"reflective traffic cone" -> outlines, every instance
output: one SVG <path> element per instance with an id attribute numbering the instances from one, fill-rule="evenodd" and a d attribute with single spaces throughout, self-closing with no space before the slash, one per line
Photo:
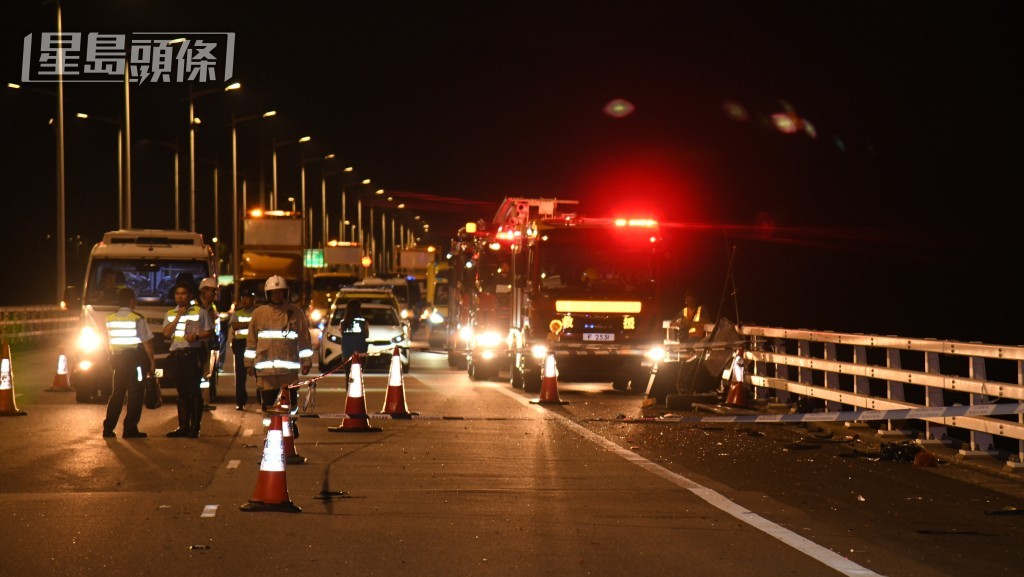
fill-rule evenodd
<path id="1" fill-rule="evenodd" d="M 282 423 L 282 433 L 284 457 L 288 464 L 302 464 L 306 463 L 306 458 L 298 454 L 295 448 L 290 415 L 291 408 L 289 404 L 290 393 L 287 387 L 282 387 L 279 399 L 275 407 L 284 412 L 281 417 Z"/>
<path id="2" fill-rule="evenodd" d="M 46 391 L 55 392 L 71 392 L 72 390 L 70 385 L 67 358 L 62 347 L 59 352 L 57 367 L 52 386 Z"/>
<path id="3" fill-rule="evenodd" d="M 739 349 L 734 357 L 729 377 L 730 383 L 725 404 L 731 406 L 741 408 L 748 408 L 748 403 L 746 390 L 744 380 L 744 356 L 743 349 Z"/>
<path id="4" fill-rule="evenodd" d="M 345 414 L 354 416 L 354 418 L 344 418 L 341 425 L 336 427 L 330 427 L 326 430 L 332 432 L 377 432 L 383 430 L 379 427 L 370 426 L 363 394 L 363 381 L 360 361 L 361 353 L 353 354 L 345 408 Z"/>
<path id="5" fill-rule="evenodd" d="M 399 347 L 395 346 L 390 367 L 389 377 L 385 403 L 380 413 L 389 415 L 395 418 L 408 418 L 418 413 L 410 413 L 405 400 L 404 389 L 404 381 Z"/>
<path id="6" fill-rule="evenodd" d="M 13 383 L 13 371 L 11 355 L 9 346 L 6 341 L 2 343 L 2 353 L 0 353 L 0 416 L 20 416 L 28 414 L 24 411 L 18 410 L 15 400 L 15 395 Z"/>
<path id="7" fill-rule="evenodd" d="M 248 502 L 239 508 L 243 511 L 249 512 L 260 511 L 293 512 L 301 512 L 301 509 L 292 503 L 288 494 L 285 467 L 282 419 L 283 409 L 273 408 L 267 411 L 271 416 L 271 424 L 268 430 L 257 484 L 252 497 Z"/>
<path id="8" fill-rule="evenodd" d="M 557 385 L 557 372 L 554 354 L 549 353 L 545 358 L 542 370 L 542 377 L 540 397 L 529 401 L 535 404 L 570 404 L 566 401 L 559 400 Z"/>

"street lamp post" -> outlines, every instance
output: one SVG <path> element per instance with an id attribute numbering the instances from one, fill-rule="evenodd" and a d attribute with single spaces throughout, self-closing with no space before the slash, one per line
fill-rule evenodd
<path id="1" fill-rule="evenodd" d="M 270 118 L 277 115 L 275 110 L 271 110 L 264 113 L 237 118 L 232 111 L 231 132 L 232 154 L 232 273 L 235 279 L 233 293 L 233 302 L 239 302 L 241 273 L 240 264 L 241 253 L 240 244 L 239 223 L 241 216 L 239 209 L 238 182 L 237 155 L 237 125 L 251 120 Z M 245 203 L 243 199 L 243 211 L 245 208 Z"/>
<path id="2" fill-rule="evenodd" d="M 126 221 L 126 212 L 131 209 L 129 204 L 126 211 L 125 199 L 125 194 L 126 188 L 124 167 L 123 134 L 122 123 L 118 120 L 98 116 L 90 115 L 86 113 L 79 112 L 74 115 L 80 119 L 91 119 L 117 127 L 117 134 L 118 142 L 117 146 L 118 178 L 118 229 L 124 229 Z M 127 221 L 130 229 L 130 217 Z"/>
<path id="3" fill-rule="evenodd" d="M 153 144 L 168 148 L 174 151 L 174 196 L 175 218 L 175 229 L 180 231 L 180 196 L 179 185 L 180 177 L 179 160 L 180 154 L 178 142 L 170 142 L 147 139 L 140 141 L 144 144 Z"/>
<path id="4" fill-rule="evenodd" d="M 277 208 L 278 187 L 277 170 L 277 152 L 278 148 L 289 145 L 309 142 L 312 138 L 309 136 L 304 136 L 295 140 L 291 140 L 279 143 L 275 141 L 273 144 L 272 161 L 272 172 L 273 188 L 270 206 L 270 210 L 276 210 Z"/>
<path id="5" fill-rule="evenodd" d="M 190 164 L 190 179 L 189 183 L 190 191 L 190 232 L 196 232 L 195 219 L 195 207 L 196 203 L 195 198 L 195 126 L 200 123 L 194 112 L 194 102 L 197 98 L 211 94 L 229 91 L 236 90 L 241 88 L 241 83 L 235 82 L 223 88 L 213 89 L 197 92 L 193 92 L 190 83 L 189 88 L 188 102 L 189 114 L 189 142 Z"/>
<path id="6" fill-rule="evenodd" d="M 335 154 L 331 153 L 329 154 L 309 159 L 305 159 L 303 154 L 300 160 L 301 190 L 301 205 L 303 213 L 311 215 L 306 227 L 309 233 L 306 242 L 307 245 L 311 245 L 313 238 L 313 227 L 312 210 L 307 207 L 306 196 L 306 176 L 305 169 L 306 165 L 314 162 L 331 160 L 335 158 Z M 322 175 L 321 182 L 322 209 L 326 215 L 326 190 L 325 181 L 323 177 L 323 169 L 320 170 Z"/>

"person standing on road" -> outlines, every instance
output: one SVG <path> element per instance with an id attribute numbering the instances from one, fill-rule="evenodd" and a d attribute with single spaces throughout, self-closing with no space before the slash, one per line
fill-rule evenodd
<path id="1" fill-rule="evenodd" d="M 234 359 L 236 398 L 236 410 L 244 410 L 244 406 L 248 403 L 247 374 L 244 355 L 246 348 L 248 329 L 255 307 L 255 293 L 251 290 L 244 290 L 240 295 L 240 302 L 233 312 L 230 321 L 230 327 L 233 333 L 232 348 Z"/>
<path id="2" fill-rule="evenodd" d="M 706 334 L 701 318 L 702 314 L 702 308 L 699 303 L 695 294 L 687 290 L 684 297 L 684 306 L 671 322 L 670 327 L 676 330 L 678 335 L 676 339 L 680 342 L 689 341 L 696 341 L 702 339 Z"/>
<path id="3" fill-rule="evenodd" d="M 103 437 L 116 437 L 114 430 L 120 417 L 122 406 L 127 401 L 127 410 L 122 429 L 122 438 L 146 438 L 147 434 L 138 430 L 143 405 L 144 375 L 150 375 L 155 365 L 152 333 L 144 317 L 133 310 L 136 305 L 136 294 L 131 288 L 121 288 L 117 294 L 117 303 L 120 308 L 105 318 L 107 340 L 111 357 L 111 366 L 114 372 L 112 392 L 107 405 L 106 415 L 103 424 Z"/>
<path id="4" fill-rule="evenodd" d="M 215 303 L 218 289 L 217 279 L 213 277 L 206 277 L 199 284 L 199 295 L 196 303 L 210 319 L 213 327 L 213 333 L 204 342 L 206 350 L 204 354 L 205 363 L 201 383 L 201 388 L 208 388 L 209 402 L 203 406 L 207 411 L 215 408 L 221 349 L 221 323 L 218 309 Z"/>
<path id="5" fill-rule="evenodd" d="M 177 402 L 178 428 L 168 433 L 167 437 L 185 437 L 198 438 L 204 405 L 200 385 L 204 361 L 202 354 L 205 350 L 204 342 L 213 332 L 213 327 L 209 317 L 199 306 L 191 303 L 192 293 L 192 285 L 186 282 L 180 282 L 175 286 L 174 295 L 176 307 L 167 312 L 163 328 L 164 337 L 171 339 L 166 373 L 176 387 L 178 396 Z"/>
<path id="6" fill-rule="evenodd" d="M 288 300 L 288 285 L 283 277 L 274 274 L 265 282 L 267 303 L 255 309 L 249 323 L 244 360 L 249 375 L 256 377 L 256 388 L 264 411 L 273 405 L 282 388 L 297 382 L 299 373 L 306 376 L 312 367 L 312 355 L 311 340 L 306 316 L 300 308 Z M 298 390 L 293 388 L 289 390 L 288 404 L 294 409 L 297 405 Z"/>
<path id="7" fill-rule="evenodd" d="M 358 353 L 365 354 L 368 350 L 369 325 L 361 313 L 361 302 L 357 299 L 351 299 L 346 305 L 345 315 L 341 323 L 342 343 L 342 362 L 348 362 L 353 354 Z M 351 365 L 350 362 L 346 367 L 346 385 Z"/>

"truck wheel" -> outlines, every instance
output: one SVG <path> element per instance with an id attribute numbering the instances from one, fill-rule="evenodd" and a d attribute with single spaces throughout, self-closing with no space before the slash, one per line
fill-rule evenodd
<path id="1" fill-rule="evenodd" d="M 467 359 L 465 354 L 458 353 L 457 351 L 448 351 L 448 362 L 450 367 L 459 370 L 467 370 Z"/>
<path id="2" fill-rule="evenodd" d="M 540 371 L 528 371 L 523 373 L 523 386 L 524 392 L 531 393 L 539 393 L 542 385 L 542 377 Z"/>
<path id="3" fill-rule="evenodd" d="M 512 388 L 516 389 L 523 388 L 523 379 L 522 372 L 518 363 L 517 360 L 514 359 L 510 367 L 510 381 Z"/>

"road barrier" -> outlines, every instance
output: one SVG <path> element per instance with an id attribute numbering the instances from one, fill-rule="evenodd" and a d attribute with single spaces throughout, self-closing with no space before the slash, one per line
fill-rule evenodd
<path id="1" fill-rule="evenodd" d="M 13 344 L 31 343 L 57 340 L 71 336 L 78 325 L 79 315 L 63 309 L 58 306 L 22 306 L 0 308 L 0 340 L 5 340 Z"/>
<path id="2" fill-rule="evenodd" d="M 750 343 L 743 356 L 753 369 L 747 371 L 745 382 L 753 386 L 756 398 L 765 399 L 774 396 L 777 402 L 802 402 L 806 413 L 810 406 L 828 412 L 841 412 L 846 407 L 896 412 L 878 419 L 887 423 L 879 434 L 894 433 L 915 435 L 903 421 L 918 418 L 924 425 L 922 443 L 953 443 L 950 429 L 968 433 L 959 452 L 965 456 L 985 455 L 1000 456 L 1007 452 L 1007 468 L 1020 471 L 1024 465 L 1024 414 L 1002 418 L 994 411 L 967 412 L 961 415 L 931 414 L 919 410 L 933 408 L 944 410 L 958 404 L 973 407 L 986 407 L 999 404 L 1018 403 L 1024 399 L 1024 347 L 925 339 L 751 326 L 740 326 L 739 331 Z M 1016 448 L 999 451 L 999 445 Z"/>

